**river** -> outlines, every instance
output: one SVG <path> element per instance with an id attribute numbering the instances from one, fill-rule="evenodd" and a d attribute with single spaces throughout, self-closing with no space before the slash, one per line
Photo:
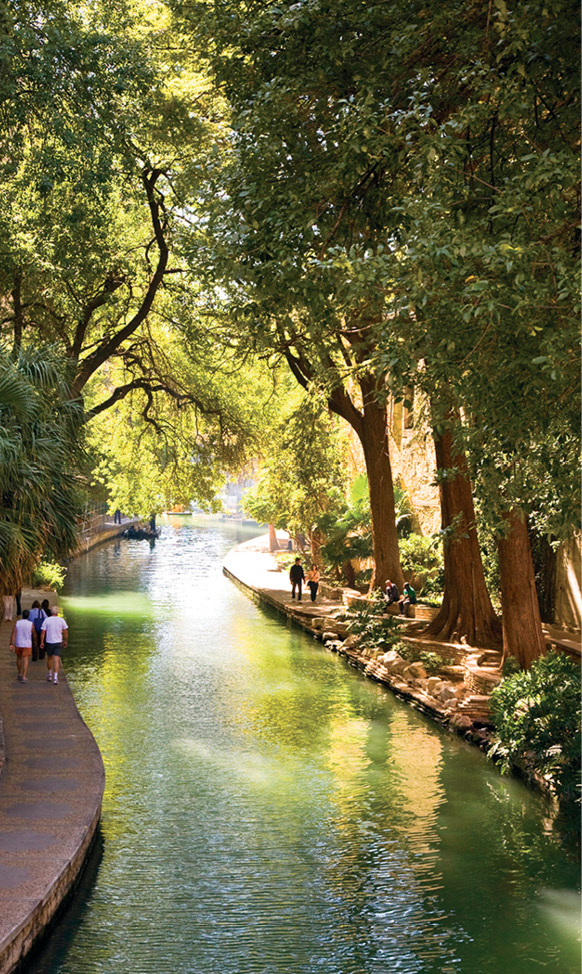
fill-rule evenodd
<path id="1" fill-rule="evenodd" d="M 78 705 L 103 754 L 107 778 L 100 840 L 77 896 L 26 969 L 29 974 L 414 974 L 518 974 L 579 972 L 579 876 L 577 855 L 561 841 L 544 800 L 517 781 L 501 776 L 479 751 L 440 729 L 271 611 L 259 608 L 221 573 L 222 560 L 229 548 L 254 532 L 225 522 L 173 518 L 165 520 L 163 538 L 159 542 L 116 541 L 78 558 L 70 567 L 63 603 L 71 634 L 64 665 Z"/>

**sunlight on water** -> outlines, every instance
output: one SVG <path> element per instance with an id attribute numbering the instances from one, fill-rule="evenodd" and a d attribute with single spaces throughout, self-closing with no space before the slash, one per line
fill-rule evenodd
<path id="1" fill-rule="evenodd" d="M 581 929 L 581 897 L 572 890 L 562 889 L 542 890 L 540 908 L 547 916 L 560 934 L 569 939 L 574 943 L 580 939 Z"/>
<path id="2" fill-rule="evenodd" d="M 153 619 L 154 611 L 150 600 L 145 594 L 140 592 L 123 591 L 118 593 L 104 593 L 100 595 L 87 596 L 80 596 L 74 599 L 74 612 L 83 614 L 94 618 L 100 616 L 109 616 L 113 618 L 132 618 L 148 620 Z"/>
<path id="3" fill-rule="evenodd" d="M 83 715 L 97 738 L 106 765 L 107 787 L 103 812 L 103 857 L 92 864 L 83 893 L 52 933 L 45 949 L 28 967 L 28 974 L 425 974 L 571 974 L 580 970 L 577 937 L 578 873 L 576 855 L 561 838 L 547 804 L 516 781 L 501 777 L 477 750 L 436 727 L 270 611 L 260 610 L 221 574 L 222 556 L 246 534 L 237 526 L 174 520 L 164 526 L 164 538 L 151 547 L 145 542 L 116 542 L 72 563 L 63 604 L 72 635 L 64 666 Z"/>

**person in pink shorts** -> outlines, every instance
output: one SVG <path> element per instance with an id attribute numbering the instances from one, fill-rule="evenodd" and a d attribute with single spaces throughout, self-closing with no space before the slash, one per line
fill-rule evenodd
<path id="1" fill-rule="evenodd" d="M 29 619 L 29 610 L 24 610 L 22 614 L 22 618 L 15 623 L 11 637 L 10 646 L 10 650 L 16 652 L 17 678 L 20 682 L 25 683 L 29 682 L 27 676 L 29 660 L 32 655 L 33 633 L 33 624 Z"/>

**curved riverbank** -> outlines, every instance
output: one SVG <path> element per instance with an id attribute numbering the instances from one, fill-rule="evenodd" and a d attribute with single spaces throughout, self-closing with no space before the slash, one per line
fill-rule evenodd
<path id="1" fill-rule="evenodd" d="M 492 723 L 490 718 L 487 693 L 483 693 L 483 683 L 477 683 L 466 692 L 453 694 L 442 700 L 432 696 L 427 685 L 426 674 L 421 669 L 413 674 L 405 674 L 399 666 L 392 673 L 384 662 L 385 653 L 359 648 L 357 639 L 348 636 L 346 625 L 335 618 L 345 610 L 342 600 L 319 597 L 315 603 L 310 603 L 308 595 L 300 604 L 292 600 L 287 573 L 281 571 L 274 556 L 269 550 L 269 537 L 265 535 L 234 548 L 224 560 L 224 572 L 260 601 L 277 609 L 320 640 L 333 652 L 337 652 L 367 676 L 388 687 L 397 695 L 442 725 L 447 725 L 473 742 L 487 748 L 492 738 Z M 470 661 L 464 670 L 462 665 L 448 666 L 450 686 L 460 686 L 465 672 L 479 671 L 484 682 L 489 676 L 488 671 L 477 668 Z M 457 654 L 456 664 L 464 663 L 471 653 L 470 648 L 448 643 L 445 648 L 449 654 Z M 433 648 L 433 644 L 426 644 L 407 631 L 410 625 L 407 619 L 403 627 L 402 640 L 425 649 Z"/>
<path id="2" fill-rule="evenodd" d="M 79 713 L 63 671 L 57 686 L 47 683 L 45 661 L 30 662 L 28 683 L 24 685 L 16 680 L 15 656 L 8 650 L 13 621 L 0 624 L 0 713 L 2 717 L 4 745 L 4 763 L 0 777 L 0 974 L 9 974 L 16 969 L 49 927 L 63 904 L 75 888 L 97 832 L 105 783 L 104 767 L 97 744 Z"/>
<path id="3" fill-rule="evenodd" d="M 348 636 L 347 626 L 335 618 L 345 610 L 344 602 L 319 596 L 314 605 L 308 599 L 300 604 L 292 600 L 287 573 L 281 570 L 274 555 L 269 551 L 269 535 L 264 535 L 231 549 L 224 561 L 223 571 L 255 599 L 276 609 L 322 641 L 327 649 L 340 655 L 371 679 L 389 688 L 395 695 L 439 724 L 451 730 L 487 753 L 495 740 L 495 730 L 489 705 L 489 695 L 493 686 L 499 682 L 498 653 L 482 651 L 460 644 L 447 644 L 428 642 L 415 633 L 416 622 L 403 621 L 401 640 L 419 652 L 427 650 L 447 655 L 454 665 L 443 665 L 438 677 L 428 678 L 421 663 L 408 664 L 393 653 L 359 647 L 357 637 Z M 555 797 L 545 781 L 538 775 L 533 775 L 518 765 L 513 766 L 514 773 L 553 802 Z M 553 634 L 546 633 L 546 641 L 579 658 L 579 639 L 574 636 L 568 639 L 557 629 Z"/>

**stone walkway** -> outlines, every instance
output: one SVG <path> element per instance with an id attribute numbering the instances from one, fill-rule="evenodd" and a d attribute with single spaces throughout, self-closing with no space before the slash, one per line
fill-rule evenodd
<path id="1" fill-rule="evenodd" d="M 309 625 L 312 618 L 330 617 L 346 609 L 342 601 L 324 598 L 318 594 L 316 602 L 311 602 L 309 589 L 303 589 L 301 602 L 291 599 L 291 586 L 287 571 L 281 570 L 274 555 L 269 550 L 269 536 L 264 535 L 242 544 L 228 553 L 223 564 L 225 573 L 251 591 L 262 600 L 300 623 Z"/>
<path id="2" fill-rule="evenodd" d="M 8 647 L 14 623 L 4 621 L 0 626 L 0 713 L 2 717 L 5 761 L 0 778 L 0 973 L 7 974 L 14 969 L 46 929 L 64 900 L 74 887 L 94 838 L 100 818 L 105 779 L 102 759 L 94 738 L 80 716 L 63 672 L 56 687 L 46 682 L 46 661 L 30 662 L 29 683 L 17 682 L 15 657 Z M 23 592 L 23 608 L 30 607 L 30 598 Z"/>

